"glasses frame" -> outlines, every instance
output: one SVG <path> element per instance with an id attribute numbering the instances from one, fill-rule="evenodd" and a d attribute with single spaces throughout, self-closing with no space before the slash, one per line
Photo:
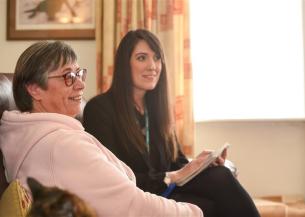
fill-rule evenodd
<path id="1" fill-rule="evenodd" d="M 79 78 L 84 82 L 86 78 L 87 73 L 87 69 L 83 68 L 81 69 L 80 69 L 75 72 L 71 71 L 66 73 L 62 75 L 48 76 L 48 79 L 53 78 L 62 78 L 60 77 L 64 78 L 65 84 L 68 87 L 72 86 L 75 82 L 77 78 Z M 71 75 L 70 79 L 69 77 L 68 79 L 68 75 Z"/>

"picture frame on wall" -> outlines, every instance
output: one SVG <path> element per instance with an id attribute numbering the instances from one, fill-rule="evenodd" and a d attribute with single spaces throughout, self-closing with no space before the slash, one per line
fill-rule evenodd
<path id="1" fill-rule="evenodd" d="M 7 40 L 48 40 L 52 39 L 63 40 L 93 40 L 95 37 L 95 0 L 7 0 Z"/>

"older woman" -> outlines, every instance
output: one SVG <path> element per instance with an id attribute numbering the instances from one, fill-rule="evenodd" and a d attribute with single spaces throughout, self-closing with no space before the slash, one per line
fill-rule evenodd
<path id="1" fill-rule="evenodd" d="M 131 169 L 117 158 L 94 137 L 85 132 L 80 122 L 73 118 L 80 112 L 81 100 L 85 86 L 87 70 L 78 66 L 76 54 L 70 46 L 62 42 L 44 42 L 35 43 L 23 52 L 16 65 L 13 83 L 13 92 L 16 104 L 20 111 L 3 112 L 0 128 L 0 147 L 3 153 L 8 182 L 18 178 L 25 187 L 27 176 L 35 178 L 43 184 L 49 186 L 56 186 L 74 192 L 95 208 L 99 216 L 202 216 L 202 212 L 197 206 L 187 203 L 177 203 L 172 200 L 168 200 L 150 193 L 146 193 L 136 187 L 134 174 Z"/>

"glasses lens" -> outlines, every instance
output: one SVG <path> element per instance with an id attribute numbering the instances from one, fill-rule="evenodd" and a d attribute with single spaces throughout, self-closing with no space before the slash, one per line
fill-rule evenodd
<path id="1" fill-rule="evenodd" d="M 66 74 L 65 75 L 64 80 L 65 78 L 65 83 L 68 87 L 69 86 L 73 85 L 76 80 L 77 77 L 81 79 L 83 81 L 85 81 L 86 77 L 87 70 L 85 69 L 80 69 L 79 71 L 75 72 L 70 72 Z"/>
<path id="2" fill-rule="evenodd" d="M 79 79 L 80 77 L 82 81 L 85 81 L 86 77 L 86 71 L 87 73 L 86 69 L 83 69 L 79 70 L 77 73 L 76 71 L 76 75 Z"/>
<path id="3" fill-rule="evenodd" d="M 70 86 L 75 82 L 76 78 L 76 74 L 73 72 L 69 72 L 71 73 L 67 73 L 65 77 L 65 82 L 67 86 Z"/>

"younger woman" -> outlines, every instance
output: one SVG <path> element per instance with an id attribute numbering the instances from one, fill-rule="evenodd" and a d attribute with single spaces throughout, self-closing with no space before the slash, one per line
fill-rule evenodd
<path id="1" fill-rule="evenodd" d="M 256 207 L 248 194 L 227 168 L 223 164 L 226 152 L 217 161 L 219 165 L 210 167 L 199 174 L 188 183 L 180 187 L 176 186 L 170 194 L 168 184 L 172 191 L 172 183 L 176 182 L 187 167 L 183 167 L 188 161 L 179 148 L 174 129 L 170 119 L 170 113 L 167 89 L 167 72 L 162 49 L 158 38 L 147 30 L 138 29 L 127 33 L 120 43 L 116 53 L 112 86 L 106 93 L 96 96 L 87 103 L 84 112 L 84 129 L 95 136 L 99 141 L 113 152 L 116 156 L 127 164 L 135 173 L 138 187 L 146 191 L 155 193 L 159 195 L 165 195 L 177 201 L 185 201 L 198 205 L 203 211 L 205 217 L 259 217 Z"/>

